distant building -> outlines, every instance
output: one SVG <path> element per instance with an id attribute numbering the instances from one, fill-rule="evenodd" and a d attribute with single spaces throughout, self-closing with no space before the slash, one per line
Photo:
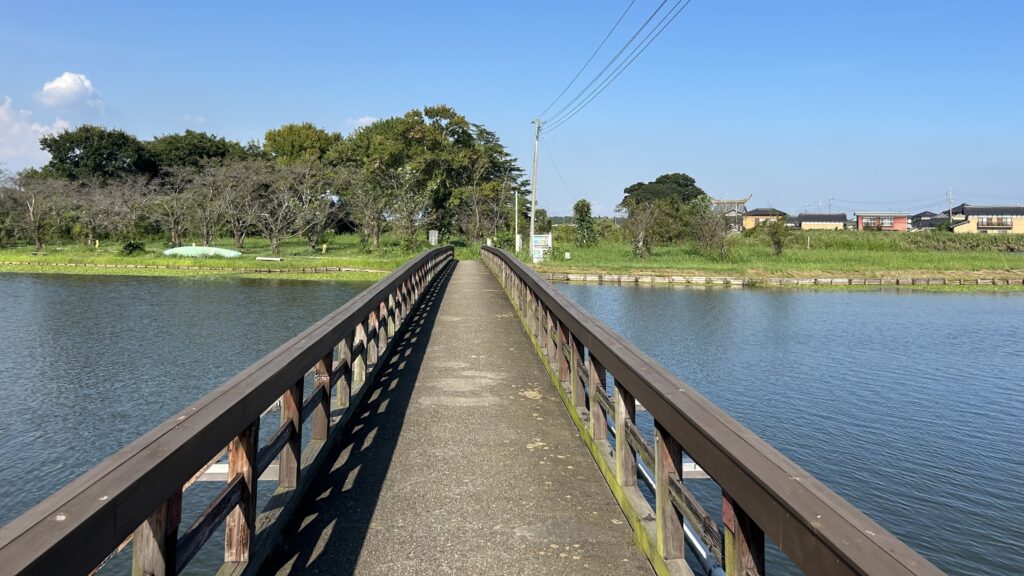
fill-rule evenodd
<path id="1" fill-rule="evenodd" d="M 760 224 L 773 220 L 780 220 L 784 221 L 787 215 L 785 212 L 772 208 L 759 208 L 743 213 L 742 224 L 744 229 L 751 229 Z"/>
<path id="2" fill-rule="evenodd" d="M 711 199 L 712 212 L 728 217 L 741 217 L 746 211 L 746 204 L 752 196 L 748 195 L 747 197 L 733 200 L 725 199 Z"/>
<path id="3" fill-rule="evenodd" d="M 858 230 L 904 231 L 908 229 L 909 214 L 898 212 L 861 212 L 855 214 Z"/>
<path id="4" fill-rule="evenodd" d="M 724 217 L 730 230 L 735 232 L 741 230 L 743 214 L 746 212 L 746 202 L 750 200 L 751 195 L 746 196 L 748 197 L 733 200 L 725 199 L 712 199 L 711 204 L 712 212 Z"/>
<path id="5" fill-rule="evenodd" d="M 937 214 L 929 211 L 925 211 L 910 216 L 910 228 L 913 230 L 930 230 L 935 228 L 940 225 L 945 224 L 949 222 L 949 217 L 945 213 L 941 214 Z"/>
<path id="6" fill-rule="evenodd" d="M 973 206 L 964 204 L 952 208 L 952 229 L 954 233 L 1018 234 L 1024 233 L 1024 206 L 1014 206 L 1010 205 L 998 206 Z"/>
<path id="7" fill-rule="evenodd" d="M 798 227 L 803 230 L 842 230 L 845 226 L 847 217 L 845 213 L 800 213 L 797 217 L 798 223 Z"/>

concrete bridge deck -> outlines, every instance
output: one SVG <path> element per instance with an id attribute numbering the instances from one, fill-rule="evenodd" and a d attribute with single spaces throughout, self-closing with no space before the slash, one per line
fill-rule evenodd
<path id="1" fill-rule="evenodd" d="M 367 400 L 355 416 L 352 432 L 346 435 L 286 529 L 282 545 L 264 566 L 264 574 L 638 574 L 654 572 L 645 556 L 634 547 L 632 533 L 594 461 L 578 434 L 500 285 L 480 261 L 462 261 L 437 281 L 411 321 Z"/>

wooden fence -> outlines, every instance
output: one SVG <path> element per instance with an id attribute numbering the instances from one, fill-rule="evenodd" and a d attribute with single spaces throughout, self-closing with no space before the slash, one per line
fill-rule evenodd
<path id="1" fill-rule="evenodd" d="M 659 574 L 687 574 L 684 531 L 694 532 L 703 544 L 701 559 L 708 573 L 720 573 L 723 567 L 728 576 L 759 575 L 765 572 L 765 540 L 766 536 L 805 573 L 837 575 L 869 574 L 890 576 L 942 574 L 936 567 L 705 398 L 559 292 L 518 259 L 501 250 L 485 247 L 480 255 L 504 287 L 546 364 L 570 413 L 633 528 L 637 540 Z M 682 463 L 684 451 L 721 487 L 721 522 L 706 511 L 683 483 Z M 649 412 L 654 422 L 654 442 L 649 442 L 637 428 L 636 413 L 638 404 Z M 655 496 L 653 508 L 643 496 L 637 482 L 646 482 Z"/>
<path id="2" fill-rule="evenodd" d="M 451 247 L 427 250 L 288 342 L 72 482 L 0 530 L 0 572 L 23 574 L 87 574 L 131 540 L 133 574 L 178 575 L 222 523 L 225 527 L 223 574 L 253 574 L 281 536 L 281 531 L 341 433 L 376 372 L 393 348 L 391 342 L 430 282 L 454 256 Z M 181 532 L 182 491 L 226 450 L 230 480 L 196 520 Z M 278 464 L 278 487 L 261 512 L 258 507 L 256 481 L 275 459 Z M 260 446 L 260 416 L 280 400 L 281 424 Z M 302 427 L 311 418 L 311 436 L 303 450 Z M 306 375 L 312 371 L 314 386 L 309 394 L 304 389 Z"/>

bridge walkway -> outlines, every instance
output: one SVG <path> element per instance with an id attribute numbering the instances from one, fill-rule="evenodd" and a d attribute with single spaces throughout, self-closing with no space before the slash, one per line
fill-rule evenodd
<path id="1" fill-rule="evenodd" d="M 645 556 L 633 546 L 633 535 L 593 459 L 578 434 L 500 285 L 480 261 L 461 261 L 437 280 L 407 329 L 345 437 L 283 533 L 283 543 L 264 565 L 264 574 L 602 574 L 638 574 L 654 572 Z"/>

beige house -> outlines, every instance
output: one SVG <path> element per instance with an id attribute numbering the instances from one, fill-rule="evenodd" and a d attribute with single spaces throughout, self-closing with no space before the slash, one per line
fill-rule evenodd
<path id="1" fill-rule="evenodd" d="M 760 224 L 773 220 L 780 220 L 784 221 L 787 215 L 785 212 L 772 208 L 758 208 L 744 213 L 742 223 L 744 229 L 751 229 Z"/>
<path id="2" fill-rule="evenodd" d="M 1024 206 L 975 206 L 962 204 L 952 209 L 952 232 L 957 233 L 1012 234 L 1024 234 Z"/>
<path id="3" fill-rule="evenodd" d="M 800 230 L 841 230 L 845 228 L 847 218 L 845 213 L 800 213 L 797 218 Z"/>

